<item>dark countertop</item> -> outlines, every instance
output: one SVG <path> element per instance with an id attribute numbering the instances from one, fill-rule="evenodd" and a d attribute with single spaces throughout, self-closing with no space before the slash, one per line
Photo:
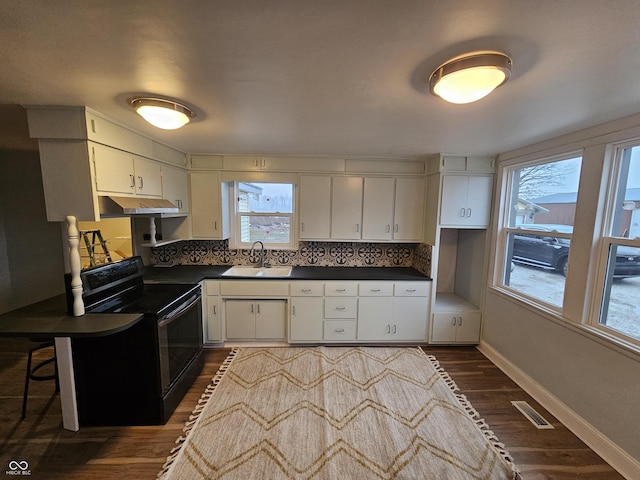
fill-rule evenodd
<path id="1" fill-rule="evenodd" d="M 143 318 L 143 314 L 87 314 L 77 317 L 67 314 L 66 295 L 59 295 L 0 315 L 0 336 L 7 337 L 36 337 L 40 336 L 55 337 L 95 337 L 104 336 L 120 332 L 132 326 Z"/>
<path id="2" fill-rule="evenodd" d="M 257 280 L 321 280 L 325 281 L 338 280 L 354 280 L 358 281 L 367 280 L 394 281 L 431 281 L 431 278 L 424 275 L 415 269 L 407 267 L 293 267 L 291 275 L 287 277 L 262 277 Z M 194 284 L 206 279 L 243 280 L 252 279 L 256 281 L 257 277 L 222 277 L 222 273 L 232 266 L 191 266 L 179 265 L 170 267 L 155 267 L 151 266 L 145 267 L 143 276 L 145 283 L 183 283 Z"/>

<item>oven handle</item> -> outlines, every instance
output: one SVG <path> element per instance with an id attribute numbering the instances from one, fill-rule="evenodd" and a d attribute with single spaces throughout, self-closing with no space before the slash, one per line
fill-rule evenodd
<path id="1" fill-rule="evenodd" d="M 158 322 L 158 327 L 160 328 L 165 326 L 172 322 L 172 321 L 191 308 L 200 300 L 201 294 L 198 292 L 193 295 L 183 303 L 164 317 L 161 321 Z"/>

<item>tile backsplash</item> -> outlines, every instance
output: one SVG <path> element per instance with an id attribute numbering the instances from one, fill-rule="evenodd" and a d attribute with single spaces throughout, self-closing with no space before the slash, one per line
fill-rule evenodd
<path id="1" fill-rule="evenodd" d="M 320 242 L 300 242 L 298 250 L 266 250 L 266 261 L 273 265 L 308 266 L 382 267 L 412 267 L 428 276 L 431 274 L 431 246 L 424 244 L 386 243 Z M 188 240 L 152 248 L 150 252 L 150 262 L 154 265 L 251 265 L 258 262 L 258 253 L 254 251 L 252 256 L 249 250 L 230 250 L 226 240 Z"/>

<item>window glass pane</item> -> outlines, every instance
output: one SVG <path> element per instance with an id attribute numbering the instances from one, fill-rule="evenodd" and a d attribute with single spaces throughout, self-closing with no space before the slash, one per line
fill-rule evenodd
<path id="1" fill-rule="evenodd" d="M 561 308 L 563 301 L 568 260 L 574 220 L 581 163 L 581 156 L 557 161 L 541 163 L 523 168 L 511 170 L 512 185 L 508 209 L 505 260 L 503 284 L 530 297 Z M 512 230 L 517 228 L 540 232 L 540 234 L 522 233 Z"/>
<path id="2" fill-rule="evenodd" d="M 618 194 L 614 206 L 613 222 L 611 232 L 611 236 L 626 238 L 635 238 L 640 237 L 640 147 L 636 146 L 631 148 L 624 149 L 620 164 L 620 172 L 618 186 Z"/>
<path id="3" fill-rule="evenodd" d="M 293 184 L 265 183 L 239 183 L 238 207 L 238 211 L 243 212 L 278 213 L 292 213 L 293 201 Z"/>
<path id="4" fill-rule="evenodd" d="M 244 215 L 240 215 L 240 226 L 242 242 L 252 243 L 259 240 L 265 243 L 286 244 L 290 242 L 290 216 Z"/>
<path id="5" fill-rule="evenodd" d="M 573 225 L 581 164 L 581 157 L 534 165 L 520 169 L 513 170 L 513 185 L 510 204 L 508 225 L 512 227 L 521 226 L 525 227 L 531 224 L 550 224 Z"/>
<path id="6" fill-rule="evenodd" d="M 623 239 L 634 239 L 640 237 L 640 147 L 634 146 L 623 150 L 618 162 L 619 173 L 616 184 L 616 195 L 610 208 L 612 212 L 610 230 L 611 237 L 605 238 L 603 247 L 607 249 L 607 266 L 599 322 L 602 325 L 640 341 L 640 269 L 640 247 L 625 245 Z"/>

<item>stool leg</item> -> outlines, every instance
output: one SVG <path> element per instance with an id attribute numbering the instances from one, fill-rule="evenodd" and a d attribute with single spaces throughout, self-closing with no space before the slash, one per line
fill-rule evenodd
<path id="1" fill-rule="evenodd" d="M 29 383 L 31 374 L 31 370 L 32 358 L 33 350 L 30 348 L 28 356 L 28 361 L 26 373 L 25 385 L 23 398 L 22 413 L 22 419 L 25 419 L 26 415 L 26 409 Z"/>

